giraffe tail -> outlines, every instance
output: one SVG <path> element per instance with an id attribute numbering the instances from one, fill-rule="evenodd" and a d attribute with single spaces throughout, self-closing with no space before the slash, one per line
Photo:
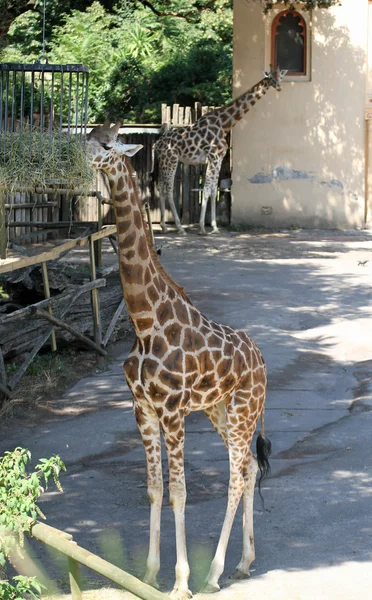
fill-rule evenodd
<path id="1" fill-rule="evenodd" d="M 264 431 L 264 408 L 261 414 L 261 431 L 257 438 L 256 444 L 257 458 L 258 466 L 260 471 L 260 475 L 258 483 L 258 488 L 260 497 L 264 508 L 264 502 L 261 490 L 261 484 L 263 479 L 270 474 L 271 470 L 269 461 L 269 457 L 271 453 L 272 447 L 271 441 L 265 436 Z"/>

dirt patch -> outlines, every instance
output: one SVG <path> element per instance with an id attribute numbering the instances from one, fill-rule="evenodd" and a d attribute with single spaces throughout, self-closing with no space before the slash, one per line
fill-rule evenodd
<path id="1" fill-rule="evenodd" d="M 107 369 L 107 360 L 98 365 L 95 351 L 75 350 L 63 350 L 55 355 L 50 353 L 43 355 L 37 356 L 18 385 L 11 399 L 3 402 L 0 411 L 0 421 L 5 422 L 12 417 L 23 417 L 29 419 L 34 419 L 36 411 L 40 418 L 44 412 L 49 412 L 52 402 L 83 377 L 95 372 Z M 17 363 L 10 363 L 7 367 L 8 375 L 20 368 Z"/>

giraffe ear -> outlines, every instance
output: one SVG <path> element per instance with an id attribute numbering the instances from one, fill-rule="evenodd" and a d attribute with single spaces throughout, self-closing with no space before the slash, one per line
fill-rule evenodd
<path id="1" fill-rule="evenodd" d="M 263 73 L 265 78 L 268 78 L 269 77 L 269 73 L 265 71 Z"/>
<path id="2" fill-rule="evenodd" d="M 287 75 L 288 70 L 281 70 L 280 72 L 280 76 L 281 78 L 285 77 L 286 73 Z"/>
<path id="3" fill-rule="evenodd" d="M 128 156 L 134 156 L 137 152 L 143 148 L 143 146 L 142 144 L 132 145 L 126 144 L 126 150 L 123 152 Z"/>
<path id="4" fill-rule="evenodd" d="M 115 148 L 115 149 L 120 155 L 133 156 L 140 150 L 144 147 L 140 144 L 124 144 L 120 142 L 117 142 L 111 145 Z"/>

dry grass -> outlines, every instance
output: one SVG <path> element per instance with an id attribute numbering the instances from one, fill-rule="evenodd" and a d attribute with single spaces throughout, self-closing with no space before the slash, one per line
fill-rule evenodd
<path id="1" fill-rule="evenodd" d="M 4 147 L 4 142 L 7 148 L 5 165 L 1 160 L 0 169 L 0 187 L 10 190 L 25 186 L 33 188 L 37 186 L 48 186 L 56 182 L 60 183 L 69 188 L 79 188 L 88 191 L 93 181 L 93 170 L 87 161 L 83 146 L 79 138 L 69 137 L 64 134 L 59 140 L 59 134 L 54 134 L 51 139 L 46 131 L 41 137 L 35 134 L 30 147 L 30 138 L 24 131 L 23 134 L 17 133 L 7 134 L 4 141 L 4 133 L 0 138 L 0 147 Z"/>

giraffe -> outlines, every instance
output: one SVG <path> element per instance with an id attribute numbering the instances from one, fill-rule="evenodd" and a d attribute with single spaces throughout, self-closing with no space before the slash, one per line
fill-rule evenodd
<path id="1" fill-rule="evenodd" d="M 181 223 L 174 203 L 173 194 L 174 180 L 177 168 L 178 162 L 191 165 L 207 164 L 206 170 L 199 226 L 201 234 L 206 234 L 205 225 L 205 216 L 208 201 L 211 197 L 211 217 L 212 233 L 219 233 L 216 218 L 216 202 L 218 179 L 222 161 L 228 148 L 226 137 L 231 130 L 268 90 L 272 85 L 277 91 L 281 91 L 281 81 L 287 71 L 282 71 L 277 67 L 264 74 L 264 78 L 247 91 L 231 102 L 199 118 L 194 125 L 182 127 L 173 128 L 164 133 L 156 143 L 154 148 L 159 160 L 159 182 L 161 217 L 161 225 L 163 232 L 167 231 L 165 220 L 165 201 L 167 200 L 172 212 L 177 230 L 181 233 L 186 233 Z"/>
<path id="2" fill-rule="evenodd" d="M 253 531 L 253 500 L 257 463 L 250 446 L 259 416 L 262 420 L 262 429 L 257 441 L 257 458 L 262 478 L 268 471 L 269 440 L 263 436 L 263 417 L 266 388 L 266 367 L 260 351 L 247 334 L 216 323 L 201 314 L 188 297 L 184 289 L 175 282 L 162 266 L 153 246 L 138 193 L 134 171 L 127 157 L 136 153 L 142 146 L 127 146 L 116 141 L 117 129 L 98 127 L 88 136 L 87 149 L 93 166 L 106 172 L 109 180 L 118 233 L 118 255 L 123 293 L 136 336 L 134 347 L 124 362 L 124 373 L 133 397 L 134 413 L 142 438 L 147 464 L 147 479 L 150 504 L 150 537 L 145 582 L 155 587 L 160 566 L 160 537 L 163 488 L 161 453 L 161 432 L 164 438 L 169 466 L 169 492 L 175 520 L 176 548 L 175 584 L 170 596 L 175 600 L 184 600 L 193 597 L 188 587 L 189 570 L 185 533 L 185 514 L 186 492 L 184 466 L 185 417 L 192 411 L 203 410 L 229 450 L 230 476 L 227 508 L 217 549 L 205 583 L 204 591 L 212 592 L 220 590 L 218 582 L 223 571 L 227 545 L 237 506 L 243 495 L 243 552 L 234 577 L 249 577 L 249 567 L 255 557 Z M 107 142 L 111 132 L 113 141 Z"/>

